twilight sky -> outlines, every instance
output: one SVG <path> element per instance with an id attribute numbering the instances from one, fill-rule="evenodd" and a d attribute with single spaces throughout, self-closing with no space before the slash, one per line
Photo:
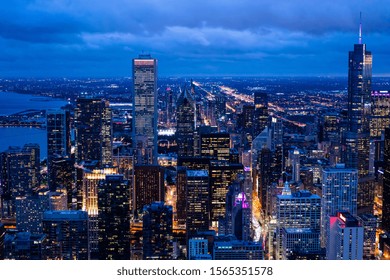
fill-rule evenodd
<path id="1" fill-rule="evenodd" d="M 159 60 L 159 76 L 180 75 L 184 76 L 209 75 L 257 75 L 261 76 L 278 75 L 328 75 L 347 76 L 348 52 L 358 40 L 359 14 L 361 10 L 363 21 L 363 41 L 373 54 L 373 76 L 390 75 L 390 6 L 387 0 L 353 0 L 347 1 L 287 0 L 133 0 L 10 0 L 0 3 L 0 77 L 116 77 L 131 76 L 131 60 L 142 52 L 149 53 Z"/>

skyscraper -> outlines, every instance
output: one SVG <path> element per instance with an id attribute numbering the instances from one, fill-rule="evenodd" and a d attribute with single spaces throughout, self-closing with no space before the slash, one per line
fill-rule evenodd
<path id="1" fill-rule="evenodd" d="M 133 148 L 136 150 L 137 154 L 136 160 L 137 164 L 157 164 L 157 79 L 157 60 L 152 58 L 150 55 L 140 55 L 139 57 L 133 60 L 133 102 L 134 106 L 133 115 Z"/>
<path id="2" fill-rule="evenodd" d="M 321 213 L 321 230 L 322 246 L 325 247 L 326 238 L 327 234 L 326 229 L 327 231 L 330 216 L 336 216 L 338 211 L 346 211 L 353 215 L 357 215 L 357 197 L 358 173 L 356 169 L 346 168 L 341 164 L 336 166 L 336 168 L 324 168 L 322 179 L 322 198 L 321 202 L 322 206 Z"/>
<path id="3" fill-rule="evenodd" d="M 99 98 L 77 98 L 77 107 L 75 110 L 75 118 L 76 154 L 76 160 L 79 162 L 89 160 L 97 160 L 100 166 L 110 164 L 112 163 L 112 129 L 111 110 L 109 107 L 108 101 L 103 100 Z"/>
<path id="4" fill-rule="evenodd" d="M 194 141 L 195 119 L 195 105 L 191 95 L 188 92 L 185 88 L 180 95 L 177 101 L 177 117 L 176 136 L 178 148 L 178 157 L 189 156 L 194 156 Z"/>
<path id="5" fill-rule="evenodd" d="M 201 152 L 201 156 L 206 157 L 213 159 L 229 161 L 230 157 L 230 133 L 202 133 L 200 137 L 201 147 L 200 146 Z"/>
<path id="6" fill-rule="evenodd" d="M 88 214 L 83 211 L 46 211 L 43 215 L 43 233 L 47 234 L 48 244 L 47 258 L 52 260 L 56 259 L 67 260 L 87 260 L 89 257 L 88 230 Z"/>
<path id="7" fill-rule="evenodd" d="M 254 95 L 254 102 L 255 106 L 253 128 L 253 139 L 257 137 L 265 128 L 268 124 L 268 102 L 267 93 L 263 92 L 255 92 Z"/>
<path id="8" fill-rule="evenodd" d="M 349 52 L 348 77 L 348 127 L 350 132 L 356 140 L 355 146 L 347 152 L 356 154 L 357 155 L 352 157 L 358 160 L 355 162 L 350 162 L 354 165 L 346 167 L 358 168 L 358 172 L 359 178 L 366 176 L 369 172 L 369 117 L 371 113 L 371 100 L 372 58 L 371 52 L 366 50 L 366 45 L 362 43 L 362 29 L 360 24 L 358 44 L 354 44 L 354 50 Z"/>
<path id="9" fill-rule="evenodd" d="M 134 176 L 135 186 L 135 203 L 134 203 L 136 211 L 142 211 L 144 206 L 152 203 L 157 201 L 164 202 L 165 197 L 164 178 L 164 168 L 160 166 L 156 165 L 147 165 L 143 166 L 135 166 L 135 172 Z"/>
<path id="10" fill-rule="evenodd" d="M 98 218 L 99 232 L 98 237 L 99 259 L 104 260 L 130 260 L 130 210 L 129 206 L 130 198 L 130 187 L 127 181 L 123 179 L 123 175 L 107 175 L 105 179 L 99 182 L 98 189 L 98 207 L 99 211 Z"/>
<path id="11" fill-rule="evenodd" d="M 383 192 L 382 213 L 382 229 L 387 232 L 390 232 L 390 128 L 386 128 L 385 131 L 384 155 L 384 164 L 383 187 Z"/>
<path id="12" fill-rule="evenodd" d="M 172 239 L 172 233 L 173 217 L 172 206 L 168 205 L 164 205 L 164 202 L 154 202 L 148 205 L 145 205 L 144 209 L 143 222 L 143 258 L 147 260 L 152 259 L 163 260 L 172 259 L 173 248 Z"/>
<path id="13" fill-rule="evenodd" d="M 187 170 L 186 176 L 187 180 L 186 189 L 187 206 L 186 207 L 186 218 L 187 240 L 195 233 L 199 230 L 209 230 L 210 222 L 210 197 L 209 176 L 207 170 Z"/>
<path id="14" fill-rule="evenodd" d="M 71 151 L 70 128 L 70 115 L 69 111 L 55 110 L 48 110 L 46 114 L 47 143 L 47 151 L 48 173 L 52 172 L 51 171 L 52 165 L 52 161 L 57 158 L 61 157 L 65 157 L 69 156 Z M 49 175 L 48 180 L 49 186 L 54 192 L 55 182 L 53 186 L 53 179 Z"/>

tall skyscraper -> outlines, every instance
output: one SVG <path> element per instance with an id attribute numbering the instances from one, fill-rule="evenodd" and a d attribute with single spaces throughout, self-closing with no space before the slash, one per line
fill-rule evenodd
<path id="1" fill-rule="evenodd" d="M 112 164 L 112 125 L 111 110 L 107 101 L 97 98 L 77 98 L 77 107 L 75 110 L 75 119 L 76 155 L 76 160 L 79 162 L 89 160 L 97 160 L 100 166 Z"/>
<path id="2" fill-rule="evenodd" d="M 390 232 L 390 128 L 386 128 L 385 131 L 385 135 L 384 140 L 385 138 L 384 149 L 384 164 L 383 187 L 383 193 L 382 198 L 383 196 L 382 209 L 382 229 L 387 232 Z"/>
<path id="3" fill-rule="evenodd" d="M 187 170 L 186 177 L 187 178 L 186 191 L 187 204 L 186 209 L 186 218 L 187 240 L 197 231 L 202 230 L 209 230 L 210 222 L 210 194 L 209 179 L 209 175 L 207 170 Z"/>
<path id="4" fill-rule="evenodd" d="M 48 173 L 50 173 L 52 168 L 52 161 L 57 158 L 61 158 L 68 157 L 71 151 L 70 128 L 70 115 L 69 111 L 55 110 L 48 110 L 46 114 L 47 143 L 47 155 Z M 51 190 L 55 191 L 55 180 L 54 183 L 52 179 L 49 175 L 48 179 L 48 183 Z"/>
<path id="5" fill-rule="evenodd" d="M 164 202 L 154 202 L 148 205 L 145 205 L 143 219 L 143 259 L 150 260 L 156 259 L 157 260 L 167 260 L 172 259 L 173 249 L 173 245 L 172 240 L 173 236 L 172 232 L 173 218 L 172 206 L 168 205 L 164 205 Z"/>
<path id="6" fill-rule="evenodd" d="M 195 119 L 195 105 L 194 101 L 191 96 L 185 88 L 181 93 L 177 101 L 177 112 L 176 110 L 177 117 L 176 136 L 178 148 L 178 157 L 189 156 L 194 156 L 194 141 Z"/>
<path id="7" fill-rule="evenodd" d="M 15 216 L 15 197 L 32 195 L 33 189 L 39 186 L 40 176 L 40 148 L 38 144 L 27 144 L 22 147 L 9 147 L 9 149 L 2 153 L 0 158 L 1 160 L 0 164 L 1 166 L 0 180 L 2 185 L 2 214 L 6 216 Z"/>
<path id="8" fill-rule="evenodd" d="M 338 211 L 347 211 L 352 215 L 357 215 L 357 197 L 358 177 L 358 173 L 356 169 L 346 168 L 341 164 L 336 166 L 336 168 L 323 168 L 322 185 L 322 198 L 321 205 L 322 203 L 321 216 L 321 230 L 322 246 L 325 247 L 327 233 L 326 231 L 328 227 L 330 216 L 336 216 Z"/>
<path id="9" fill-rule="evenodd" d="M 214 161 L 210 161 L 209 174 L 210 189 L 211 193 L 211 204 L 210 206 L 212 227 L 218 228 L 218 221 L 220 217 L 225 217 L 226 207 L 226 195 L 229 189 L 229 185 L 233 183 L 237 178 L 238 174 L 243 173 L 243 164 L 232 164 L 226 161 Z"/>
<path id="10" fill-rule="evenodd" d="M 357 168 L 358 172 L 359 178 L 366 176 L 369 172 L 369 117 L 371 114 L 371 90 L 372 68 L 372 56 L 371 52 L 366 50 L 366 45 L 362 43 L 362 27 L 360 23 L 358 44 L 354 44 L 354 50 L 349 52 L 348 77 L 348 129 L 356 140 L 355 146 L 351 148 L 348 152 L 356 154 L 355 158 L 357 159 L 356 163 L 352 162 L 353 166 L 348 166 L 346 167 Z"/>
<path id="11" fill-rule="evenodd" d="M 133 113 L 133 148 L 137 151 L 136 163 L 141 165 L 157 163 L 157 122 L 158 118 L 157 111 L 157 60 L 152 58 L 150 55 L 140 55 L 139 57 L 133 60 L 133 102 L 134 106 Z"/>
<path id="12" fill-rule="evenodd" d="M 253 139 L 257 137 L 265 128 L 268 124 L 268 100 L 267 93 L 263 92 L 255 92 L 254 95 L 254 99 L 255 109 L 254 114 Z"/>
<path id="13" fill-rule="evenodd" d="M 43 217 L 43 233 L 47 235 L 48 245 L 47 258 L 53 260 L 85 260 L 89 259 L 88 220 L 88 214 L 83 211 L 45 211 Z"/>
<path id="14" fill-rule="evenodd" d="M 385 128 L 390 127 L 390 91 L 371 91 L 371 111 L 372 113 L 370 119 L 370 137 L 374 138 L 379 139 L 384 132 Z"/>
<path id="15" fill-rule="evenodd" d="M 98 216 L 98 228 L 99 232 L 98 236 L 99 260 L 130 260 L 130 210 L 129 206 L 130 198 L 130 187 L 128 181 L 124 180 L 122 175 L 107 175 L 105 179 L 99 182 L 98 189 L 98 207 L 99 211 Z"/>
<path id="16" fill-rule="evenodd" d="M 18 197 L 15 199 L 16 215 L 16 226 L 19 231 L 29 232 L 35 234 L 42 234 L 42 221 L 43 213 L 49 209 L 49 195 L 35 195 L 33 196 L 28 196 Z"/>

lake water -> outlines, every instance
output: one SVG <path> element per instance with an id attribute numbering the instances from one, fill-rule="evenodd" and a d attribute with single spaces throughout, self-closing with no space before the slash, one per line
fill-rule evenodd
<path id="1" fill-rule="evenodd" d="M 58 109 L 67 104 L 67 101 L 58 99 L 54 99 L 25 94 L 21 94 L 10 92 L 0 92 L 0 115 L 8 115 L 26 110 L 33 109 L 37 110 Z M 47 156 L 46 130 L 42 129 L 26 127 L 0 127 L 0 152 L 2 152 L 10 146 L 22 146 L 28 143 L 39 143 L 41 150 L 41 160 Z"/>

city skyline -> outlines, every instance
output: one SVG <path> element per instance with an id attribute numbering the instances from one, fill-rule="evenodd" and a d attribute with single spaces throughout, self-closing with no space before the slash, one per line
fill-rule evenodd
<path id="1" fill-rule="evenodd" d="M 80 77 L 91 76 L 98 77 L 131 76 L 131 59 L 142 53 L 148 53 L 159 60 L 159 76 L 207 75 L 250 76 L 298 76 L 319 75 L 344 76 L 348 66 L 348 52 L 352 43 L 358 43 L 359 17 L 362 11 L 363 41 L 374 54 L 373 76 L 386 76 L 390 75 L 385 63 L 390 55 L 386 47 L 390 41 L 388 8 L 384 1 L 362 1 L 358 3 L 340 3 L 333 5 L 324 1 L 280 1 L 271 4 L 266 1 L 246 2 L 221 1 L 210 3 L 205 2 L 171 1 L 163 4 L 155 0 L 128 3 L 122 0 L 111 2 L 95 1 L 93 7 L 86 1 L 79 2 L 59 1 L 19 1 L 11 5 L 3 3 L 2 12 L 3 24 L 0 30 L 0 45 L 4 51 L 0 54 L 1 77 Z"/>

